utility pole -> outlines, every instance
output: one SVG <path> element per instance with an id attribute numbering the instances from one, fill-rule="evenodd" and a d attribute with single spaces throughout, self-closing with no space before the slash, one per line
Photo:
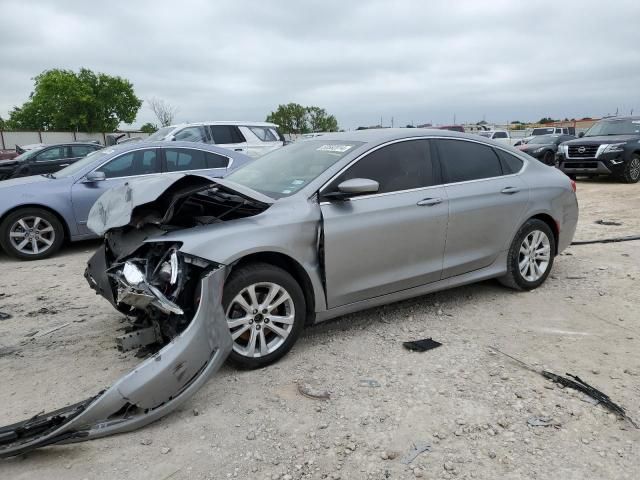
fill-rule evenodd
<path id="1" fill-rule="evenodd" d="M 391 120 L 391 128 L 395 127 L 394 126 L 394 118 L 392 115 Z"/>
<path id="2" fill-rule="evenodd" d="M 453 125 L 456 125 L 456 115 L 454 112 L 453 119 Z"/>

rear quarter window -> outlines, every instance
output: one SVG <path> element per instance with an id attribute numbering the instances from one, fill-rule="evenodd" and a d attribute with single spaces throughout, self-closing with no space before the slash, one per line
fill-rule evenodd
<path id="1" fill-rule="evenodd" d="M 502 164 L 502 168 L 505 174 L 511 174 L 518 173 L 522 168 L 524 162 L 517 157 L 502 150 L 496 149 L 496 152 Z"/>

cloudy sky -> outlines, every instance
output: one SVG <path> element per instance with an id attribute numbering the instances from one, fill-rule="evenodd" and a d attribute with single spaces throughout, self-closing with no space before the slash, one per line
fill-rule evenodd
<path id="1" fill-rule="evenodd" d="M 320 106 L 335 114 L 342 128 L 391 122 L 392 116 L 396 126 L 429 122 L 444 123 L 485 120 L 490 122 L 592 116 L 640 111 L 640 0 L 468 1 L 351 1 L 347 0 L 297 1 L 130 1 L 0 0 L 0 116 L 6 118 L 10 108 L 25 101 L 33 86 L 32 77 L 48 68 L 86 68 L 130 79 L 139 98 L 158 97 L 179 108 L 176 121 L 232 119 L 261 120 L 280 103 L 292 102 Z M 136 125 L 155 120 L 146 103 L 138 114 Z"/>

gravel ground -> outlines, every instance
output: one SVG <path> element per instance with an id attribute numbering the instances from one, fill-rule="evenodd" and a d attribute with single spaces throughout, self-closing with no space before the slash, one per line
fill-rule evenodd
<path id="1" fill-rule="evenodd" d="M 317 479 L 492 478 L 517 479 L 633 479 L 640 470 L 639 432 L 572 389 L 561 388 L 486 347 L 491 344 L 529 363 L 561 374 L 572 372 L 608 394 L 640 422 L 640 294 L 637 287 L 640 274 L 640 242 L 574 246 L 557 258 L 552 275 L 543 287 L 529 293 L 516 293 L 490 281 L 358 313 L 307 330 L 292 351 L 280 363 L 255 372 L 224 368 L 180 410 L 140 431 L 85 443 L 46 448 L 18 458 L 0 461 L 0 477 L 14 480 L 42 478 L 89 479 L 105 478 L 168 479 Z M 14 317 L 0 322 L 0 425 L 91 396 L 137 364 L 134 353 L 119 354 L 114 347 L 114 337 L 123 326 L 122 317 L 86 286 L 82 274 L 86 260 L 98 244 L 92 241 L 67 248 L 54 258 L 25 264 L 0 256 L 0 309 Z M 640 186 L 596 180 L 578 182 L 581 215 L 576 240 L 640 233 Z M 404 351 L 401 341 L 432 337 L 444 345 L 422 354 Z M 330 400 L 314 400 L 298 394 L 297 382 L 331 393 Z M 400 462 L 414 444 L 431 446 L 408 466 Z M 528 426 L 527 419 L 548 416 L 556 426 Z M 598 219 L 621 221 L 621 226 L 596 225 Z"/>

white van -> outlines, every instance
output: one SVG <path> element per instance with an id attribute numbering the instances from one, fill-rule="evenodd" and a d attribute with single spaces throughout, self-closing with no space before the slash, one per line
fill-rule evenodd
<path id="1" fill-rule="evenodd" d="M 268 152 L 281 147 L 285 144 L 285 139 L 277 129 L 278 125 L 266 122 L 218 121 L 187 123 L 162 127 L 145 140 L 183 141 L 200 142 L 217 145 L 221 147 L 241 152 L 252 157 L 258 157 Z"/>

